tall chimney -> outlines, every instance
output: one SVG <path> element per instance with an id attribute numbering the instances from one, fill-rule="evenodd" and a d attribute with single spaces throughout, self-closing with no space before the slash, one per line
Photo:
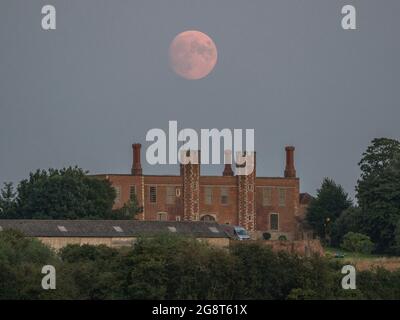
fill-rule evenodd
<path id="1" fill-rule="evenodd" d="M 295 178 L 296 176 L 296 172 L 294 164 L 294 153 L 295 147 L 291 146 L 288 146 L 285 148 L 286 152 L 286 167 L 284 172 L 284 176 L 287 178 Z"/>
<path id="2" fill-rule="evenodd" d="M 233 170 L 232 169 L 232 151 L 230 150 L 225 150 L 224 153 L 224 159 L 225 165 L 223 173 L 223 176 L 233 176 L 234 174 Z"/>
<path id="3" fill-rule="evenodd" d="M 234 174 L 233 169 L 232 171 L 232 167 L 230 163 L 226 163 L 224 168 L 223 175 L 224 176 L 233 176 Z"/>
<path id="4" fill-rule="evenodd" d="M 141 158 L 141 144 L 136 143 L 138 144 L 132 144 L 133 154 L 133 161 L 131 173 L 135 176 L 140 176 L 142 175 Z"/>

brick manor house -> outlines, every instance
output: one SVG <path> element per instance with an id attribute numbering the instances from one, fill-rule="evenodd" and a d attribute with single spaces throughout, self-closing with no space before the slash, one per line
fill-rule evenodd
<path id="1" fill-rule="evenodd" d="M 139 204 L 144 209 L 138 216 L 138 220 L 191 221 L 215 221 L 221 224 L 237 225 L 242 226 L 250 231 L 269 232 L 274 240 L 283 235 L 290 240 L 303 238 L 303 231 L 301 225 L 305 210 L 311 198 L 308 194 L 299 192 L 299 179 L 296 175 L 294 160 L 294 147 L 286 146 L 286 165 L 283 177 L 256 177 L 256 164 L 253 173 L 247 176 L 235 175 L 230 164 L 226 164 L 222 176 L 201 176 L 200 171 L 200 164 L 190 164 L 180 165 L 180 175 L 144 175 L 141 166 L 141 144 L 133 144 L 133 161 L 131 174 L 103 174 L 95 176 L 109 180 L 115 189 L 117 195 L 114 206 L 115 209 L 122 207 L 135 195 Z"/>

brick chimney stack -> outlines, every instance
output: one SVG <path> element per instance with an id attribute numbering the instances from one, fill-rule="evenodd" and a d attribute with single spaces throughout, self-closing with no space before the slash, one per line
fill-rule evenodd
<path id="1" fill-rule="evenodd" d="M 286 151 L 286 167 L 284 173 L 284 177 L 289 178 L 295 178 L 296 176 L 296 172 L 294 164 L 294 153 L 295 147 L 291 146 L 287 146 L 285 149 Z"/>
<path id="2" fill-rule="evenodd" d="M 133 161 L 131 173 L 135 176 L 140 176 L 142 175 L 141 158 L 141 144 L 136 143 L 138 144 L 132 144 L 133 154 Z"/>
<path id="3" fill-rule="evenodd" d="M 186 221 L 194 221 L 199 220 L 200 208 L 200 159 L 201 161 L 200 151 L 187 150 L 184 158 L 183 159 L 184 154 L 181 154 L 181 161 L 184 160 L 185 164 L 181 164 L 181 174 L 183 186 L 183 219 Z"/>
<path id="4" fill-rule="evenodd" d="M 234 176 L 234 172 L 233 172 L 231 164 L 228 163 L 226 164 L 225 165 L 223 173 L 223 176 Z"/>
<path id="5" fill-rule="evenodd" d="M 225 150 L 224 153 L 224 157 L 225 165 L 223 173 L 223 176 L 234 176 L 234 173 L 232 169 L 232 151 L 230 150 Z"/>

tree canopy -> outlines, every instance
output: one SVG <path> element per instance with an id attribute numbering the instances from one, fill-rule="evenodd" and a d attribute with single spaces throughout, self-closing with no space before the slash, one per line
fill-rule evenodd
<path id="1" fill-rule="evenodd" d="M 315 199 L 311 202 L 306 215 L 307 220 L 321 238 L 331 235 L 331 245 L 339 246 L 345 234 L 349 232 L 361 233 L 369 237 L 375 245 L 375 252 L 380 253 L 400 253 L 400 240 L 399 234 L 400 226 L 400 142 L 396 140 L 387 138 L 375 138 L 363 154 L 359 164 L 361 174 L 356 187 L 356 195 L 358 202 L 358 207 L 353 207 L 345 192 L 331 180 L 325 179 Z"/>
<path id="2" fill-rule="evenodd" d="M 243 299 L 400 299 L 400 271 L 390 272 L 382 269 L 357 272 L 357 290 L 343 290 L 341 286 L 342 272 L 340 263 L 332 261 L 325 257 L 302 257 L 284 252 L 273 252 L 269 247 L 259 243 L 237 243 L 228 250 L 216 248 L 191 238 L 187 238 L 177 235 L 160 235 L 149 238 L 140 238 L 133 247 L 116 249 L 104 246 L 70 245 L 56 252 L 34 239 L 25 238 L 22 234 L 9 230 L 0 231 L 0 299 L 188 299 L 197 299 L 201 300 L 216 299 L 228 300 Z M 53 265 L 56 270 L 56 290 L 43 290 L 41 286 L 43 276 L 41 272 L 43 265 Z"/>
<path id="3" fill-rule="evenodd" d="M 317 191 L 317 196 L 313 199 L 311 201 L 306 213 L 306 220 L 318 235 L 322 238 L 330 235 L 332 223 L 340 216 L 342 212 L 352 206 L 352 201 L 351 201 L 341 185 L 336 184 L 332 179 L 325 178 L 322 183 L 321 187 Z"/>
<path id="4" fill-rule="evenodd" d="M 18 184 L 16 192 L 10 183 L 6 183 L 0 194 L 0 211 L 2 218 L 17 219 L 132 219 L 139 210 L 136 198 L 133 199 L 121 209 L 117 210 L 112 210 L 116 194 L 114 189 L 109 181 L 89 176 L 85 171 L 77 167 L 69 167 L 61 169 L 37 170 L 36 172 L 30 173 L 29 178 L 23 180 Z"/>
<path id="5" fill-rule="evenodd" d="M 4 187 L 0 190 L 0 217 L 14 218 L 16 213 L 16 192 L 12 183 L 6 183 L 8 182 L 4 183 Z"/>
<path id="6" fill-rule="evenodd" d="M 363 228 L 366 233 L 377 246 L 378 252 L 391 252 L 393 247 L 396 246 L 395 233 L 396 227 L 400 220 L 400 143 L 396 140 L 385 138 L 373 139 L 371 144 L 364 153 L 359 165 L 362 172 L 356 188 L 359 205 L 363 213 Z"/>
<path id="7" fill-rule="evenodd" d="M 363 213 L 359 207 L 350 207 L 342 212 L 339 218 L 332 224 L 331 233 L 331 246 L 339 247 L 342 242 L 345 235 L 350 232 L 365 232 L 363 225 Z"/>

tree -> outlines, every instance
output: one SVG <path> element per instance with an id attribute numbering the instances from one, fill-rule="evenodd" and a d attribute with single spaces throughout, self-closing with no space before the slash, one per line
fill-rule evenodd
<path id="1" fill-rule="evenodd" d="M 392 161 L 395 157 L 400 151 L 400 142 L 396 140 L 387 138 L 375 138 L 367 148 L 367 150 L 363 153 L 361 161 L 359 163 L 360 168 L 362 172 L 361 175 L 361 179 L 357 188 L 360 197 L 362 197 L 363 186 L 362 182 L 367 180 L 371 176 L 377 175 L 383 170 L 391 165 Z"/>
<path id="2" fill-rule="evenodd" d="M 341 286 L 341 262 L 318 256 L 303 257 L 285 252 L 275 252 L 266 244 L 241 242 L 233 244 L 229 249 L 216 248 L 198 240 L 173 234 L 153 235 L 148 238 L 139 238 L 133 248 L 110 248 L 103 245 L 98 246 L 84 245 L 70 245 L 56 252 L 44 245 L 39 240 L 28 238 L 18 232 L 4 229 L 0 234 L 0 299 L 135 299 L 197 299 L 201 300 L 268 299 L 400 299 L 400 270 L 392 271 L 381 269 L 374 269 L 366 271 L 357 271 L 357 290 L 343 290 Z M 56 269 L 56 290 L 43 290 L 41 286 L 43 276 L 41 272 L 43 265 L 53 265 Z"/>
<path id="3" fill-rule="evenodd" d="M 343 237 L 349 232 L 357 232 L 364 233 L 363 224 L 363 215 L 362 210 L 358 207 L 349 207 L 348 209 L 344 210 L 337 220 L 332 224 L 331 233 L 331 245 L 335 247 L 339 247 L 343 240 Z"/>
<path id="4" fill-rule="evenodd" d="M 59 170 L 54 169 L 44 170 L 38 170 L 34 173 L 31 173 L 28 179 L 21 181 L 17 188 L 18 194 L 16 201 L 16 211 L 18 218 L 57 219 L 96 219 L 108 217 L 112 217 L 111 211 L 116 194 L 109 181 L 89 177 L 83 170 L 77 167 L 69 167 Z"/>
<path id="5" fill-rule="evenodd" d="M 400 256 L 400 219 L 399 219 L 396 226 L 395 233 L 395 243 L 393 247 L 392 246 L 393 251 L 396 255 Z"/>
<path id="6" fill-rule="evenodd" d="M 395 232 L 396 226 L 400 217 L 400 142 L 392 139 L 382 138 L 372 140 L 371 144 L 364 153 L 359 165 L 362 172 L 356 188 L 358 201 L 364 216 L 363 228 L 367 234 L 377 246 L 377 252 L 390 252 L 395 244 Z"/>
<path id="7" fill-rule="evenodd" d="M 14 189 L 13 183 L 4 183 L 4 187 L 3 188 L 0 192 L 0 217 L 4 219 L 13 218 L 14 218 L 15 214 L 16 206 L 16 193 Z"/>
<path id="8" fill-rule="evenodd" d="M 343 237 L 343 241 L 341 245 L 342 248 L 349 251 L 354 252 L 367 254 L 371 253 L 374 247 L 374 245 L 368 236 L 365 235 L 360 233 L 349 232 Z"/>
<path id="9" fill-rule="evenodd" d="M 121 208 L 113 210 L 111 214 L 112 214 L 112 219 L 124 220 L 125 219 L 132 219 L 139 213 L 143 210 L 139 207 L 137 199 L 135 195 L 132 195 L 132 197 L 128 203 L 124 204 L 125 205 Z"/>
<path id="10" fill-rule="evenodd" d="M 306 220 L 314 230 L 321 238 L 325 239 L 326 236 L 330 234 L 332 224 L 341 214 L 345 210 L 352 206 L 352 201 L 351 201 L 341 185 L 336 184 L 332 179 L 325 178 L 322 183 L 321 188 L 317 190 L 317 194 L 316 198 L 312 199 L 306 213 Z"/>
<path id="11" fill-rule="evenodd" d="M 50 299 L 70 299 L 78 297 L 78 293 L 75 289 L 75 284 L 68 273 L 64 272 L 60 264 L 60 260 L 54 251 L 36 239 L 28 238 L 18 231 L 12 230 L 4 230 L 0 232 L 0 300 L 5 299 L 19 299 L 23 300 Z M 43 290 L 41 285 L 43 277 L 42 268 L 46 265 L 52 265 L 57 269 L 56 277 L 57 290 Z"/>
<path id="12" fill-rule="evenodd" d="M 43 291 L 40 285 L 41 281 L 41 269 L 43 265 L 56 263 L 55 258 L 51 250 L 37 240 L 25 238 L 23 234 L 19 232 L 11 230 L 5 230 L 0 232 L 0 299 L 38 299 Z"/>
<path id="13" fill-rule="evenodd" d="M 76 291 L 76 295 L 81 299 L 101 300 L 108 299 L 120 299 L 123 297 L 121 280 L 122 281 L 120 266 L 120 251 L 103 245 L 96 246 L 84 245 L 69 245 L 60 250 L 59 255 L 63 263 L 59 274 L 66 274 L 75 285 Z"/>

